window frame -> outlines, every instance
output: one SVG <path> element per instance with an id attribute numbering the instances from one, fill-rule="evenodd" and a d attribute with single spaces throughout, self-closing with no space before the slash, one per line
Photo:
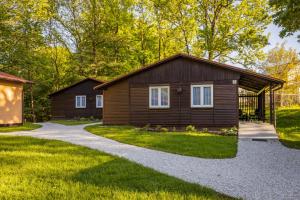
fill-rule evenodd
<path id="1" fill-rule="evenodd" d="M 149 108 L 152 109 L 166 109 L 170 108 L 170 86 L 168 85 L 159 85 L 155 86 L 149 86 Z M 165 105 L 161 105 L 161 89 L 163 89 L 166 88 L 168 92 L 167 95 L 168 93 L 168 98 L 167 103 L 169 104 Z M 152 105 L 152 89 L 158 89 L 158 105 Z"/>
<path id="2" fill-rule="evenodd" d="M 213 108 L 214 106 L 214 99 L 213 84 L 191 84 L 190 91 L 190 98 L 191 108 Z M 210 105 L 206 105 L 202 104 L 204 103 L 204 87 L 210 87 L 211 89 L 211 103 Z M 192 100 L 194 100 L 193 97 L 194 99 L 193 92 L 193 88 L 195 88 L 196 87 L 200 87 L 200 105 L 194 105 L 194 101 Z"/>
<path id="3" fill-rule="evenodd" d="M 85 108 L 86 108 L 87 103 L 86 99 L 87 101 L 86 95 L 76 95 L 75 98 L 75 108 L 82 108 L 80 109 Z M 77 97 L 80 97 L 80 106 L 77 106 Z M 82 100 L 83 96 L 85 99 L 85 103 L 83 107 L 82 103 Z"/>
<path id="4" fill-rule="evenodd" d="M 103 95 L 96 95 L 96 108 L 103 108 L 103 101 L 104 103 L 103 99 Z M 101 104 L 100 107 L 97 103 L 97 99 L 98 97 L 102 97 L 100 98 L 101 100 Z"/>

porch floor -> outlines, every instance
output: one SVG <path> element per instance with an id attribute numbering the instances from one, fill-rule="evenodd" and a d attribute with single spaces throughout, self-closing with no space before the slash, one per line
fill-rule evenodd
<path id="1" fill-rule="evenodd" d="M 241 139 L 245 138 L 252 139 L 278 139 L 278 137 L 275 129 L 274 126 L 268 123 L 258 122 L 248 122 L 240 121 L 239 126 L 239 138 Z"/>

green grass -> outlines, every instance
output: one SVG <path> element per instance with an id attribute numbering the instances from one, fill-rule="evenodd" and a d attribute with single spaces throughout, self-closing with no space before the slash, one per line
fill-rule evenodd
<path id="1" fill-rule="evenodd" d="M 133 127 L 127 126 L 109 126 L 93 125 L 85 128 L 88 131 L 94 134 L 106 137 L 120 142 L 153 149 L 177 154 L 206 158 L 231 158 L 236 156 L 237 150 L 237 136 L 221 136 L 213 134 L 197 133 L 175 132 L 155 132 L 143 131 L 139 129 Z"/>
<path id="2" fill-rule="evenodd" d="M 80 125 L 94 123 L 99 122 L 99 120 L 92 120 L 86 119 L 84 120 L 51 120 L 51 122 L 60 124 L 70 126 L 76 125 Z"/>
<path id="3" fill-rule="evenodd" d="M 62 199 L 137 199 L 232 199 L 213 190 L 196 184 L 192 184 L 167 175 L 163 174 L 121 158 L 113 156 L 94 150 L 58 141 L 37 139 L 26 137 L 0 136 L 0 199 Z"/>
<path id="4" fill-rule="evenodd" d="M 34 124 L 29 122 L 25 122 L 27 123 L 22 124 L 24 125 L 16 126 L 0 127 L 0 132 L 7 132 L 22 131 L 27 131 L 36 129 L 42 127 L 42 126 L 38 124 Z"/>
<path id="5" fill-rule="evenodd" d="M 286 146 L 292 148 L 300 149 L 300 106 L 296 106 L 292 107 L 283 107 L 278 109 L 276 115 L 277 113 L 277 132 L 279 133 L 280 141 Z"/>

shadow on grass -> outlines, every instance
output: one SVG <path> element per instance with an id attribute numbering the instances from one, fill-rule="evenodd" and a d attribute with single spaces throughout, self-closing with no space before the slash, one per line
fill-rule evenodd
<path id="1" fill-rule="evenodd" d="M 4 184 L 0 184 L 0 199 L 233 199 L 211 189 L 194 184 L 188 183 L 173 177 L 163 174 L 121 158 L 87 148 L 58 141 L 38 139 L 28 137 L 0 136 L 0 179 Z"/>
<path id="2" fill-rule="evenodd" d="M 294 141 L 290 140 L 280 139 L 281 144 L 282 144 L 287 147 L 290 148 L 299 149 L 300 151 L 300 141 Z"/>
<path id="3" fill-rule="evenodd" d="M 94 185 L 98 187 L 108 187 L 113 190 L 120 191 L 124 191 L 132 193 L 139 193 L 158 194 L 156 195 L 165 194 L 169 194 L 183 197 L 188 198 L 192 197 L 196 199 L 232 199 L 224 195 L 216 194 L 213 190 L 200 186 L 196 184 L 187 183 L 176 178 L 156 172 L 148 168 L 132 163 L 120 158 L 115 159 L 110 161 L 94 167 L 85 169 L 81 171 L 73 176 L 73 181 L 78 181 L 87 184 Z"/>

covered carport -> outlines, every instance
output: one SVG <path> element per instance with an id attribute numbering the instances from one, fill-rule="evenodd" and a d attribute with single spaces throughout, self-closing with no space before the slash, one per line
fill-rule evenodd
<path id="1" fill-rule="evenodd" d="M 240 120 L 248 121 L 252 120 L 265 121 L 267 120 L 276 127 L 276 120 L 275 105 L 274 98 L 275 92 L 283 87 L 284 81 L 273 77 L 262 74 L 255 73 L 249 70 L 244 70 L 240 72 L 239 87 L 252 93 L 244 94 L 239 93 L 239 116 Z M 269 119 L 266 119 L 266 104 L 270 105 L 269 106 Z M 268 102 L 265 101 L 268 100 Z"/>

